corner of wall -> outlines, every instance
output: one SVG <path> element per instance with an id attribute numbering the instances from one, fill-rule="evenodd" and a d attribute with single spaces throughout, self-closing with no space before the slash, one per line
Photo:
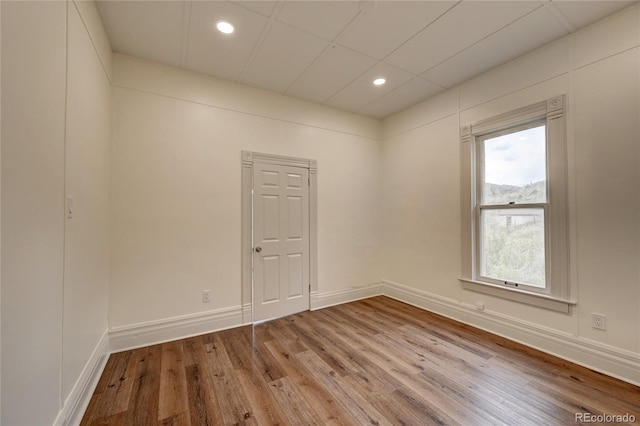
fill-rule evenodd
<path id="1" fill-rule="evenodd" d="M 75 383 L 69 395 L 65 400 L 59 413 L 53 426 L 79 425 L 80 423 L 108 360 L 110 352 L 108 329 L 103 334 Z"/>
<path id="2" fill-rule="evenodd" d="M 92 42 L 106 74 L 109 80 L 113 81 L 112 77 L 113 71 L 113 55 L 110 43 L 102 22 L 100 15 L 94 0 L 72 0 L 73 4 L 77 10 L 88 34 Z"/>

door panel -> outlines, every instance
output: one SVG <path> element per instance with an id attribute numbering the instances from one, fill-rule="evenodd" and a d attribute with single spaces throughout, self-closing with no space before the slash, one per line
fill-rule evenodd
<path id="1" fill-rule="evenodd" d="M 277 196 L 269 195 L 263 195 L 260 201 L 262 204 L 263 241 L 278 241 L 280 231 L 279 230 L 279 200 Z"/>
<path id="2" fill-rule="evenodd" d="M 263 256 L 262 259 L 263 268 L 262 266 L 263 273 L 261 277 L 264 291 L 263 291 L 262 303 L 273 302 L 277 302 L 279 299 L 280 267 L 279 256 Z"/>
<path id="3" fill-rule="evenodd" d="M 303 199 L 301 197 L 287 196 L 288 208 L 287 215 L 288 213 L 287 241 L 300 240 L 303 238 L 303 224 L 304 220 L 303 216 L 304 212 Z"/>
<path id="4" fill-rule="evenodd" d="M 253 243 L 254 251 L 253 268 L 254 322 L 283 316 L 309 309 L 309 200 L 308 169 L 289 166 L 255 163 L 254 168 L 253 219 Z"/>
<path id="5" fill-rule="evenodd" d="M 288 284 L 289 282 L 287 298 L 302 296 L 301 295 L 301 286 L 297 283 L 304 282 L 303 271 L 304 269 L 302 263 L 303 259 L 303 255 L 299 253 L 288 254 Z"/>

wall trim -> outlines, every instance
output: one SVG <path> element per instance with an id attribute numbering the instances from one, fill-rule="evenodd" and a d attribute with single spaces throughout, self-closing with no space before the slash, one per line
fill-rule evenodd
<path id="1" fill-rule="evenodd" d="M 383 295 L 525 345 L 635 385 L 640 386 L 640 354 L 620 349 L 496 312 L 477 310 L 475 306 L 416 289 L 386 279 L 379 283 L 326 292 L 311 291 L 311 311 L 363 299 Z M 246 305 L 111 329 L 108 336 L 112 353 L 251 324 L 250 317 L 250 305 Z M 87 404 L 95 385 L 91 387 L 85 386 Z M 98 378 L 103 367 L 91 373 Z M 87 378 L 81 378 L 77 383 L 88 382 Z M 87 408 L 75 402 L 76 407 Z M 60 414 L 61 419 L 70 418 Z"/>
<path id="2" fill-rule="evenodd" d="M 477 310 L 475 306 L 416 289 L 386 279 L 378 283 L 327 292 L 311 292 L 311 311 L 377 296 L 383 295 L 525 345 L 635 385 L 640 386 L 640 354 L 624 350 L 496 312 Z M 246 325 L 252 323 L 246 321 L 251 306 L 246 305 L 110 329 L 108 334 L 109 350 L 113 353 Z M 67 424 L 66 419 L 74 419 L 84 411 L 106 361 L 107 347 L 106 336 L 101 341 L 66 403 L 55 424 Z"/>
<path id="3" fill-rule="evenodd" d="M 640 386 L 640 354 L 624 350 L 539 325 L 495 312 L 477 310 L 475 306 L 412 288 L 387 280 L 382 281 L 382 294 L 405 303 L 409 304 L 525 345 L 635 385 Z"/>
<path id="4" fill-rule="evenodd" d="M 311 293 L 311 311 L 359 300 L 377 296 L 383 295 L 383 290 L 382 283 L 374 283 L 374 284 L 327 292 L 320 293 L 316 291 Z"/>
<path id="5" fill-rule="evenodd" d="M 110 351 L 113 353 L 194 336 L 241 326 L 243 325 L 243 310 L 242 305 L 199 313 L 144 323 L 112 328 L 109 332 Z"/>
<path id="6" fill-rule="evenodd" d="M 54 426 L 71 425 L 76 425 L 80 424 L 85 411 L 106 365 L 110 351 L 109 350 L 109 337 L 108 330 L 105 330 L 94 350 L 64 403 L 54 423 Z"/>

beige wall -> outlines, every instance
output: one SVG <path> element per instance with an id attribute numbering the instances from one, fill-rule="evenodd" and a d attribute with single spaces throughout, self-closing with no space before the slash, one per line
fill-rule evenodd
<path id="1" fill-rule="evenodd" d="M 64 151 L 66 3 L 2 2 L 2 183 L 2 375 L 2 424 L 51 424 L 60 409 L 60 367 L 62 360 L 62 310 L 64 211 Z M 40 401 L 35 411 L 30 401 Z"/>
<path id="2" fill-rule="evenodd" d="M 640 185 L 640 8 L 635 6 L 489 72 L 384 121 L 384 140 L 382 145 L 383 257 L 385 264 L 382 278 L 419 290 L 450 305 L 473 309 L 477 302 L 484 302 L 486 315 L 524 325 L 534 330 L 553 330 L 554 335 L 576 337 L 578 341 L 632 359 L 640 354 Z M 565 92 L 568 98 L 569 197 L 571 240 L 571 295 L 579 302 L 569 316 L 462 289 L 457 279 L 460 275 L 460 156 L 459 125 L 524 106 Z M 607 314 L 607 332 L 602 332 L 591 327 L 591 312 Z M 640 373 L 631 380 L 640 381 Z"/>
<path id="3" fill-rule="evenodd" d="M 114 129 L 112 165 L 112 233 L 110 305 L 110 325 L 115 328 L 141 324 L 224 308 L 241 308 L 241 150 L 317 159 L 318 163 L 318 237 L 319 292 L 325 292 L 378 282 L 377 260 L 378 238 L 377 232 L 379 148 L 376 137 L 381 129 L 378 121 L 116 54 L 114 66 Z M 201 291 L 212 289 L 211 303 L 201 303 Z"/>
<path id="4" fill-rule="evenodd" d="M 89 358 L 108 328 L 109 245 L 110 233 L 110 158 L 112 93 L 109 72 L 111 65 L 111 50 L 99 44 L 104 32 L 93 2 L 69 3 L 68 28 L 67 107 L 65 158 L 65 194 L 73 198 L 74 217 L 65 221 L 65 239 L 63 335 L 63 357 L 62 392 L 63 402 L 70 394 Z"/>
<path id="5" fill-rule="evenodd" d="M 100 58 L 110 67 L 110 50 L 100 43 L 101 28 L 93 3 L 80 3 L 81 15 L 73 2 L 56 1 L 52 2 L 2 2 L 2 251 L 2 425 L 45 425 L 54 423 L 78 382 L 94 351 L 107 329 L 109 160 L 111 87 Z M 65 193 L 74 196 L 74 219 L 65 219 Z M 94 46 L 102 47 L 99 56 Z"/>

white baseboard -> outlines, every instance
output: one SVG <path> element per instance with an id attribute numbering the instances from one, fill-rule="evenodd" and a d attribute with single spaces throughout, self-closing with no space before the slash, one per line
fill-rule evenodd
<path id="1" fill-rule="evenodd" d="M 383 290 L 381 282 L 369 285 L 322 293 L 315 292 L 311 293 L 311 310 L 316 310 L 353 301 L 381 295 Z"/>
<path id="2" fill-rule="evenodd" d="M 376 296 L 384 295 L 415 306 L 509 339 L 633 384 L 640 386 L 640 354 L 605 345 L 533 323 L 495 312 L 477 310 L 474 306 L 385 280 L 380 283 L 340 290 L 321 293 L 315 292 L 310 295 L 311 311 Z M 251 323 L 251 305 L 245 305 L 197 314 L 113 329 L 109 332 L 110 350 L 116 352 L 231 328 Z"/>
<path id="3" fill-rule="evenodd" d="M 156 321 L 113 328 L 109 331 L 110 351 L 113 353 L 170 341 L 188 337 L 240 326 L 252 323 L 252 304 L 245 305 L 201 313 L 165 319 Z M 323 293 L 312 293 L 310 297 L 311 310 L 318 309 L 357 300 L 380 295 L 382 287 L 380 283 L 370 285 Z"/>
<path id="4" fill-rule="evenodd" d="M 145 323 L 113 328 L 109 331 L 110 346 L 111 352 L 118 352 L 151 345 L 236 327 L 243 325 L 243 306 L 238 306 L 200 313 L 171 318 Z"/>
<path id="5" fill-rule="evenodd" d="M 395 299 L 492 333 L 506 338 L 616 378 L 640 386 L 640 354 L 606 345 L 516 318 L 491 311 L 478 311 L 474 306 L 411 288 L 400 284 L 385 280 L 382 284 L 382 294 Z"/>
<path id="6" fill-rule="evenodd" d="M 79 425 L 106 364 L 109 354 L 109 337 L 108 332 L 106 329 L 91 355 L 79 377 L 66 400 L 55 421 L 53 426 L 68 426 Z"/>

